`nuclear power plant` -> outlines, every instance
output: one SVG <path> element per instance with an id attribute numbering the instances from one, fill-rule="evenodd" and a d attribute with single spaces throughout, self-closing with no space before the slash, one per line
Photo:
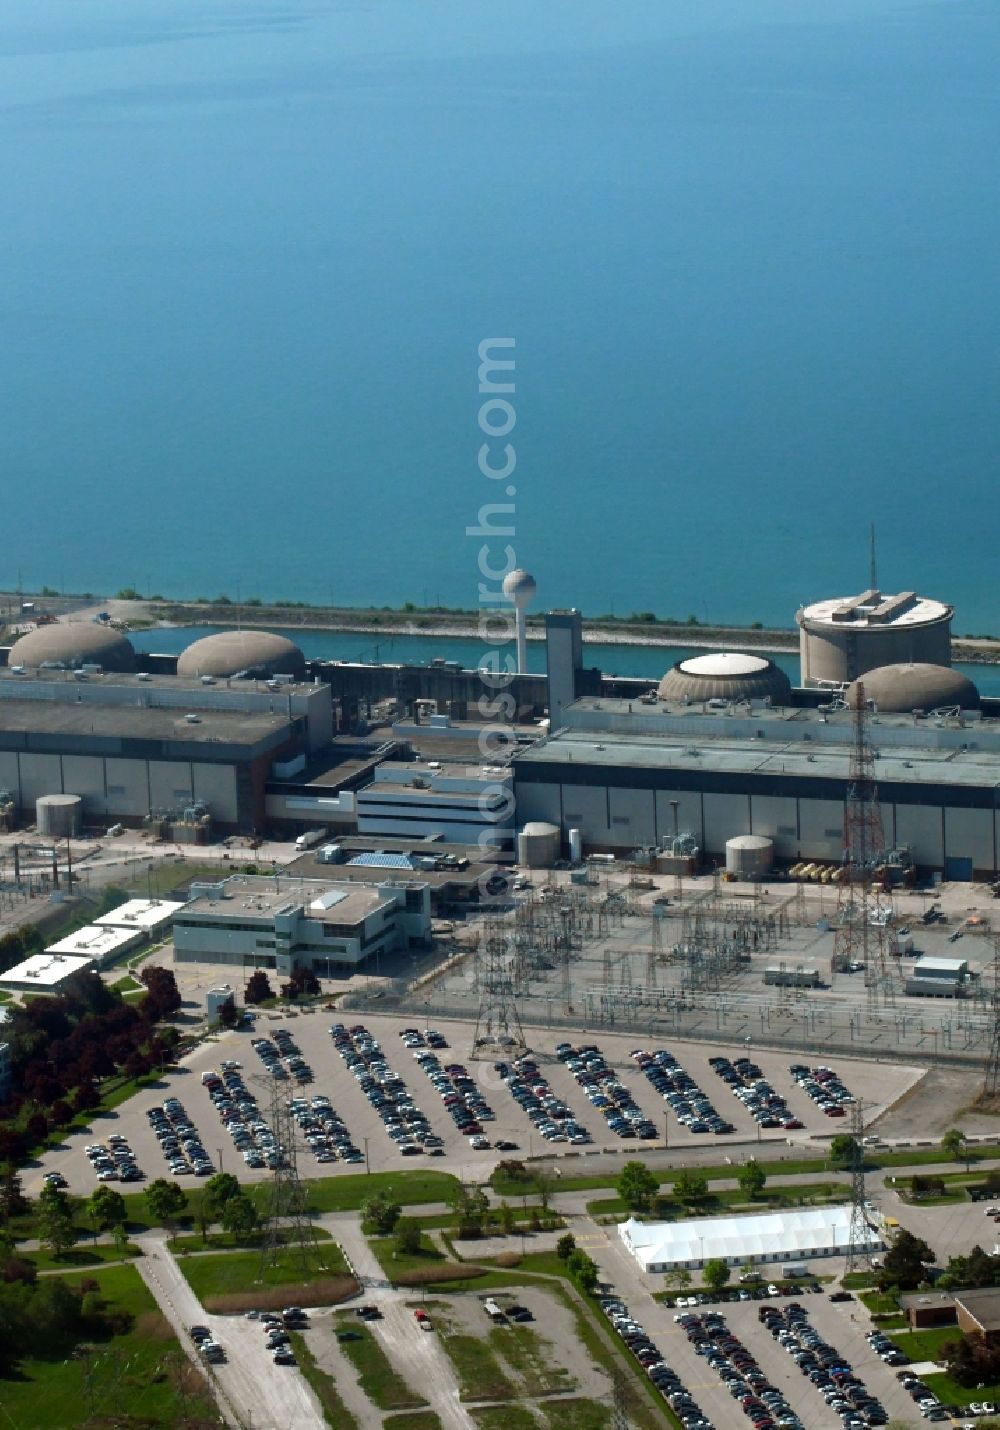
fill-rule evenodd
<path id="1" fill-rule="evenodd" d="M 873 586 L 858 596 L 818 600 L 797 611 L 802 676 L 797 686 L 765 652 L 712 650 L 675 661 L 658 682 L 607 675 L 587 663 L 580 610 L 549 611 L 545 617 L 546 674 L 527 671 L 527 609 L 539 592 L 533 575 L 518 567 L 502 583 L 515 618 L 516 672 L 509 678 L 510 737 L 489 759 L 481 755 L 483 674 L 442 659 L 419 665 L 308 661 L 289 636 L 269 631 L 229 630 L 193 641 L 179 656 L 138 655 L 125 635 L 98 622 L 66 620 L 40 625 L 12 643 L 0 672 L 0 798 L 6 823 L 51 823 L 65 796 L 74 828 L 114 821 L 179 829 L 181 837 L 203 839 L 226 833 L 379 837 L 475 843 L 490 835 L 497 857 L 511 858 L 522 831 L 533 861 L 556 840 L 560 858 L 603 855 L 723 862 L 750 839 L 758 862 L 837 861 L 842 847 L 853 704 L 860 688 L 868 709 L 888 846 L 901 869 L 933 871 L 955 880 L 996 874 L 1000 847 L 1000 703 L 982 697 L 971 679 L 951 667 L 951 605 L 913 592 L 887 596 Z"/>

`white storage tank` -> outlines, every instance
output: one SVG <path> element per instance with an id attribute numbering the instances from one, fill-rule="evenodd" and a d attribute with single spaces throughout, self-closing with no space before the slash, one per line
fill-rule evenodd
<path id="1" fill-rule="evenodd" d="M 579 828 L 571 828 L 568 833 L 569 845 L 569 852 L 570 860 L 574 863 L 578 863 L 582 861 L 582 835 Z"/>
<path id="2" fill-rule="evenodd" d="M 774 847 L 772 838 L 760 835 L 744 834 L 729 839 L 726 844 L 726 864 L 727 872 L 742 880 L 766 876 L 773 868 Z"/>
<path id="3" fill-rule="evenodd" d="M 55 838 L 78 837 L 82 829 L 82 799 L 79 795 L 51 794 L 39 797 L 36 801 L 36 823 L 39 834 Z"/>
<path id="4" fill-rule="evenodd" d="M 560 857 L 561 847 L 561 832 L 558 826 L 545 822 L 531 822 L 526 824 L 518 836 L 517 844 L 519 865 L 529 868 L 539 868 L 552 867 Z"/>

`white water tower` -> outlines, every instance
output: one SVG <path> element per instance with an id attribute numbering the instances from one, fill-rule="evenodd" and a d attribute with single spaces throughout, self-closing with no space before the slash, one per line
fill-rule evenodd
<path id="1" fill-rule="evenodd" d="M 505 596 L 514 603 L 516 612 L 517 674 L 527 673 L 526 638 L 526 609 L 535 596 L 537 588 L 534 576 L 520 568 L 515 568 L 504 578 L 502 590 Z"/>

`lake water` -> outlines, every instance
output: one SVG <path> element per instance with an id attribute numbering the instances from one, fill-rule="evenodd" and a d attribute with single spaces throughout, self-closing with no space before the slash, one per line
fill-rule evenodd
<path id="1" fill-rule="evenodd" d="M 435 658 L 458 661 L 466 668 L 476 668 L 488 647 L 476 640 L 415 636 L 387 637 L 376 643 L 370 635 L 280 628 L 280 633 L 297 642 L 307 659 L 426 664 Z M 693 648 L 624 646 L 593 643 L 584 646 L 585 665 L 598 667 L 607 674 L 648 677 L 656 682 L 673 663 L 698 652 Z M 130 638 L 138 651 L 177 654 L 193 641 L 217 631 L 220 627 L 207 626 L 184 628 L 159 628 L 131 633 Z M 956 668 L 973 680 L 983 695 L 1000 698 L 1000 666 L 956 664 Z M 789 653 L 770 656 L 796 685 L 799 681 L 799 662 L 797 654 Z M 545 669 L 545 642 L 528 642 L 528 669 L 542 673 Z"/>
<path id="2" fill-rule="evenodd" d="M 798 602 L 865 587 L 868 520 L 878 521 L 882 586 L 923 589 L 957 604 L 957 632 L 998 630 L 993 575 L 1000 500 L 996 469 L 1000 192 L 998 185 L 1000 6 L 988 0 L 510 0 L 142 0 L 6 0 L 0 42 L 0 229 L 4 234 L 0 387 L 5 529 L 0 584 L 111 592 L 123 585 L 172 594 L 476 605 L 478 543 L 465 532 L 495 491 L 477 471 L 477 345 L 488 336 L 516 338 L 516 557 L 539 577 L 539 605 L 788 623 Z"/>

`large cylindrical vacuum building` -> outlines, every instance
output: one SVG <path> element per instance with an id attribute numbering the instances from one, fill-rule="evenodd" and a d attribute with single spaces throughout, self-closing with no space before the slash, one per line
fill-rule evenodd
<path id="1" fill-rule="evenodd" d="M 799 609 L 795 617 L 800 630 L 801 685 L 817 687 L 846 684 L 880 666 L 915 663 L 950 667 L 952 606 L 911 591 L 889 596 L 871 588 L 858 596 L 823 600 Z"/>

